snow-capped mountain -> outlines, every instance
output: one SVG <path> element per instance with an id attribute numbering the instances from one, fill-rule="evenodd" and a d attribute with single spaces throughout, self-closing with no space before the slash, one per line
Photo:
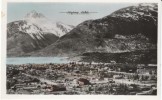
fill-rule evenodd
<path id="1" fill-rule="evenodd" d="M 23 20 L 20 20 L 8 23 L 7 26 L 7 45 L 8 55 L 22 55 L 33 51 L 38 50 L 47 46 L 53 43 L 59 39 L 59 37 L 63 36 L 64 35 L 68 32 L 74 28 L 73 26 L 64 24 L 65 23 L 57 22 L 53 22 L 47 18 L 42 14 L 35 11 L 33 11 L 28 13 L 27 13 Z"/>
<path id="2" fill-rule="evenodd" d="M 29 13 L 26 13 L 28 14 L 24 17 L 26 18 L 24 18 L 28 25 L 21 26 L 24 27 L 22 28 L 27 27 L 33 25 L 30 29 L 29 27 L 28 30 L 23 30 L 25 31 L 28 31 L 28 33 L 32 33 L 32 34 L 36 33 L 41 30 L 41 32 L 45 33 L 43 34 L 48 33 L 52 33 L 59 37 L 63 36 L 64 35 L 72 29 L 75 27 L 68 25 L 67 25 L 63 23 L 59 22 L 53 22 L 47 18 L 42 14 L 40 13 L 35 12 L 37 11 L 33 11 Z M 20 31 L 24 31 L 22 30 L 20 30 Z M 37 27 L 39 28 L 34 28 Z M 33 30 L 34 29 L 36 30 Z"/>

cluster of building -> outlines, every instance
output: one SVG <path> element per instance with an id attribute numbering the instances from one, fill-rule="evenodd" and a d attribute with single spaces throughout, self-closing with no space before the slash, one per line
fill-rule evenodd
<path id="1" fill-rule="evenodd" d="M 154 64 L 118 64 L 114 62 L 110 63 L 80 63 L 72 62 L 68 64 L 52 64 L 54 63 L 46 64 L 33 64 L 11 65 L 7 65 L 7 93 L 10 94 L 65 94 L 93 94 L 126 95 L 143 95 L 141 94 L 148 95 L 156 95 L 157 79 L 157 66 Z"/>

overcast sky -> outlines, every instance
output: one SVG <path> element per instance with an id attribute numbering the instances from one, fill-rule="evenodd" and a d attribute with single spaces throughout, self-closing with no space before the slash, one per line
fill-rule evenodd
<path id="1" fill-rule="evenodd" d="M 10 22 L 18 20 L 23 19 L 25 15 L 33 10 L 37 11 L 37 12 L 41 13 L 47 17 L 47 18 L 52 20 L 54 21 L 58 21 L 71 25 L 76 25 L 82 22 L 83 21 L 91 19 L 96 19 L 101 18 L 110 14 L 115 11 L 119 9 L 133 5 L 135 4 L 127 3 L 107 3 L 8 3 L 8 10 L 7 8 L 8 15 L 8 19 L 7 17 L 8 22 Z M 79 14 L 75 14 L 71 15 L 66 13 L 59 13 L 61 12 L 65 12 L 68 11 L 75 11 L 79 12 L 83 11 L 96 12 L 98 13 L 85 14 L 87 15 Z"/>

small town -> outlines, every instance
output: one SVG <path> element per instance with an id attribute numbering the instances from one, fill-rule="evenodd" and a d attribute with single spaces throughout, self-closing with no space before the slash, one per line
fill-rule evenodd
<path id="1" fill-rule="evenodd" d="M 64 64 L 56 64 L 52 63 L 46 64 L 23 64 L 19 65 L 7 64 L 7 94 L 37 94 L 70 95 L 102 95 L 100 94 L 109 95 L 157 95 L 157 65 L 155 64 L 128 64 L 116 63 L 115 61 L 111 61 L 111 63 L 98 63 L 72 62 Z"/>

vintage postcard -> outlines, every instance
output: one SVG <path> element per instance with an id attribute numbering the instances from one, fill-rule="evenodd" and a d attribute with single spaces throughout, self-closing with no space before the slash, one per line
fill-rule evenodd
<path id="1" fill-rule="evenodd" d="M 18 1 L 10 0 L 5 3 L 2 14 L 4 14 L 2 21 L 2 37 L 5 37 L 2 41 L 4 52 L 2 55 L 2 66 L 5 71 L 2 73 L 3 79 L 2 87 L 4 98 L 17 98 L 25 96 L 29 97 L 38 96 L 36 97 L 47 96 L 52 97 L 57 95 L 66 96 L 105 96 L 113 98 L 120 99 L 120 96 L 132 98 L 131 100 L 142 98 L 150 98 L 150 100 L 159 100 L 160 92 L 160 48 L 160 11 L 161 3 L 157 0 L 147 2 L 146 0 L 142 2 L 131 2 L 127 0 L 127 2 L 122 2 L 118 0 L 118 2 L 109 1 L 109 2 L 104 1 L 100 2 L 77 2 L 42 1 L 33 2 L 31 1 Z M 124 100 L 129 100 L 128 98 Z"/>

